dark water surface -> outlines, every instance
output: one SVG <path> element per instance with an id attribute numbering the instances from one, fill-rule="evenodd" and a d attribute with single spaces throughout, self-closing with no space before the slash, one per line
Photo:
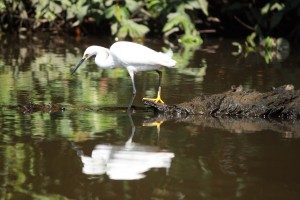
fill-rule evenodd
<path id="1" fill-rule="evenodd" d="M 296 121 L 254 119 L 216 118 L 193 116 L 183 119 L 165 119 L 148 109 L 143 109 L 142 97 L 156 95 L 157 75 L 154 71 L 136 75 L 137 95 L 133 104 L 139 108 L 130 115 L 124 111 L 131 97 L 132 88 L 130 79 L 124 69 L 108 70 L 98 69 L 92 60 L 83 66 L 72 77 L 70 74 L 87 46 L 97 44 L 108 47 L 113 41 L 109 39 L 99 38 L 78 40 L 69 37 L 39 36 L 25 38 L 0 36 L 0 199 L 239 199 L 300 199 L 300 123 Z M 220 40 L 209 40 L 200 48 L 188 47 L 174 50 L 174 56 L 178 63 L 177 69 L 168 69 L 163 71 L 162 96 L 166 103 L 171 104 L 179 103 L 201 94 L 212 94 L 228 90 L 233 85 L 242 85 L 246 88 L 267 91 L 272 87 L 287 84 L 294 84 L 296 89 L 300 89 L 300 54 L 292 50 L 286 59 L 278 58 L 267 64 L 261 55 L 252 53 L 246 56 L 234 56 L 230 54 L 237 49 L 231 45 L 232 41 Z M 39 104 L 59 104 L 65 108 L 65 112 L 51 113 L 44 112 L 24 113 L 10 107 L 31 102 Z M 146 41 L 146 45 L 160 51 L 164 45 L 158 40 Z"/>

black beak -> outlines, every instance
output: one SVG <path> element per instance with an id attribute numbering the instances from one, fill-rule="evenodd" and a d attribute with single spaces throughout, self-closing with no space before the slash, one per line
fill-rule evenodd
<path id="1" fill-rule="evenodd" d="M 73 75 L 79 67 L 86 59 L 87 58 L 82 58 L 75 68 L 72 72 L 71 75 Z"/>

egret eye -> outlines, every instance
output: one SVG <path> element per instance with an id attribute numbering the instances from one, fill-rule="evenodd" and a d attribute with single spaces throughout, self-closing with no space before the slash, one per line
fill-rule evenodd
<path id="1" fill-rule="evenodd" d="M 88 59 L 89 54 L 86 54 L 82 57 L 86 59 L 87 57 Z"/>

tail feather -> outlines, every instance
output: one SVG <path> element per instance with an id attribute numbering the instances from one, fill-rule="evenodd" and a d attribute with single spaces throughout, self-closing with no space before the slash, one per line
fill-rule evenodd
<path id="1" fill-rule="evenodd" d="M 168 51 L 168 52 L 165 53 L 159 52 L 160 56 L 161 63 L 163 66 L 170 67 L 175 67 L 175 66 L 177 62 L 173 59 L 172 60 L 173 52 L 170 48 Z"/>
<path id="2" fill-rule="evenodd" d="M 172 49 L 170 49 L 165 53 L 164 54 L 166 55 L 171 58 L 172 58 L 173 54 L 173 53 Z"/>

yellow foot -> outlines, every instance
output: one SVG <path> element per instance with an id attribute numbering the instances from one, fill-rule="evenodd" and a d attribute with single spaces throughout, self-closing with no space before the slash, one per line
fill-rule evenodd
<path id="1" fill-rule="evenodd" d="M 155 103 L 160 103 L 164 104 L 164 101 L 159 97 L 155 98 L 143 98 L 143 100 L 147 100 L 152 101 Z"/>

